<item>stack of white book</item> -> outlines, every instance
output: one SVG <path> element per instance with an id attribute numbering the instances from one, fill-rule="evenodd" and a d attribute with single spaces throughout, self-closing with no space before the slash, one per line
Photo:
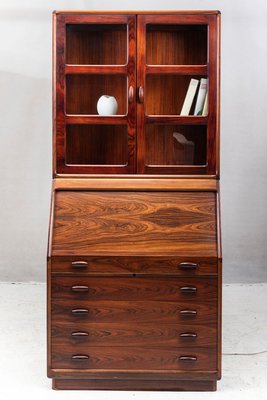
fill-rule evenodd
<path id="1" fill-rule="evenodd" d="M 196 102 L 193 115 L 199 115 L 206 116 L 208 113 L 208 93 L 207 89 L 208 81 L 206 78 L 201 78 L 200 80 L 192 78 L 190 81 L 180 115 L 185 116 L 189 115 L 193 102 L 196 95 Z"/>

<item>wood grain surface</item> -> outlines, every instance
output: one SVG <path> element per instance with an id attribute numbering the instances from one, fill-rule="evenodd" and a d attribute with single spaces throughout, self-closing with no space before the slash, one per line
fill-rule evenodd
<path id="1" fill-rule="evenodd" d="M 214 177 L 204 178 L 203 176 L 187 178 L 180 178 L 178 180 L 176 175 L 171 178 L 168 175 L 155 177 L 151 177 L 142 175 L 137 177 L 131 175 L 123 176 L 113 175 L 108 178 L 104 176 L 90 175 L 85 175 L 83 179 L 78 175 L 74 175 L 67 178 L 62 175 L 58 174 L 58 178 L 53 179 L 53 188 L 56 190 L 112 190 L 153 191 L 158 191 L 160 186 L 162 191 L 204 191 L 217 191 L 217 182 Z"/>
<path id="2" fill-rule="evenodd" d="M 53 228 L 52 255 L 57 256 L 64 255 L 144 255 L 148 254 L 157 255 L 166 255 L 217 257 L 216 231 L 216 217 L 215 194 L 208 192 L 177 192 L 173 193 L 159 192 L 148 193 L 142 192 L 135 193 L 121 192 L 91 192 L 57 191 L 55 197 L 54 224 Z"/>
<path id="3" fill-rule="evenodd" d="M 86 368 L 106 369 L 127 368 L 128 370 L 135 369 L 150 369 L 154 370 L 163 369 L 172 369 L 188 371 L 204 370 L 214 370 L 216 367 L 216 353 L 212 347 L 197 348 L 185 347 L 183 349 L 171 348 L 155 348 L 133 347 L 91 347 L 83 346 L 82 349 L 77 349 L 76 346 L 58 346 L 52 354 L 52 368 L 71 368 L 75 369 Z M 195 361 L 180 360 L 180 357 L 195 357 Z M 83 355 L 89 357 L 81 359 L 72 359 L 76 355 Z"/>
<path id="4" fill-rule="evenodd" d="M 144 390 L 153 391 L 153 390 L 162 391 L 216 391 L 217 382 L 214 380 L 177 380 L 166 380 L 168 379 L 160 380 L 154 379 L 150 380 L 140 379 L 142 380 L 122 379 L 117 379 L 108 379 L 53 379 L 53 389 L 62 390 L 66 389 L 73 390 L 123 390 Z"/>
<path id="5" fill-rule="evenodd" d="M 143 275 L 163 275 L 188 276 L 217 275 L 217 259 L 213 259 L 197 258 L 193 257 L 185 258 L 170 257 L 166 258 L 158 257 L 139 257 L 135 256 L 129 257 L 79 257 L 53 257 L 51 265 L 51 273 L 55 273 L 91 275 L 111 276 L 118 275 L 116 276 Z"/>
<path id="6" fill-rule="evenodd" d="M 56 347 L 61 345 L 68 346 L 77 346 L 77 351 L 85 346 L 89 347 L 94 346 L 108 347 L 111 346 L 125 347 L 132 346 L 153 346 L 162 348 L 171 347 L 183 348 L 185 346 L 197 347 L 202 346 L 216 346 L 217 342 L 217 335 L 216 324 L 213 327 L 200 325 L 193 327 L 186 324 L 181 325 L 161 324 L 141 323 L 137 325 L 134 323 L 130 324 L 127 320 L 120 323 L 94 323 L 60 324 L 54 324 L 52 330 L 52 346 Z"/>
<path id="7" fill-rule="evenodd" d="M 52 299 L 91 300 L 111 300 L 122 301 L 126 300 L 141 301 L 151 300 L 162 301 L 185 301 L 194 305 L 200 301 L 205 301 L 205 299 L 216 301 L 217 295 L 217 279 L 198 279 L 197 281 L 193 278 L 151 278 L 145 277 L 119 278 L 83 277 L 61 276 L 57 275 L 52 278 Z M 77 286 L 87 290 L 76 290 Z M 192 291 L 186 289 L 192 289 Z"/>
<path id="8" fill-rule="evenodd" d="M 52 300 L 51 311 L 51 319 L 53 324 L 62 324 L 66 323 L 77 324 L 78 327 L 80 323 L 109 323 L 126 321 L 129 323 L 140 323 L 142 322 L 158 324 L 174 324 L 190 326 L 203 325 L 212 326 L 217 323 L 217 303 L 215 298 L 207 296 L 203 301 L 193 304 L 185 300 L 177 302 L 171 302 L 158 300 L 157 302 L 149 300 L 145 301 L 134 301 L 99 300 L 101 301 L 75 299 L 71 300 L 62 299 Z M 83 312 L 74 312 L 78 310 L 86 310 Z"/>

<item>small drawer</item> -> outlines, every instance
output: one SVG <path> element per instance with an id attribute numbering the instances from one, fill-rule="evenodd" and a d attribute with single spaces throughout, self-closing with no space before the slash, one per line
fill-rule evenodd
<path id="1" fill-rule="evenodd" d="M 65 299 L 54 299 L 52 302 L 51 315 L 53 325 L 64 324 L 71 324 L 79 326 L 80 323 L 111 323 L 125 321 L 136 324 L 140 323 L 167 324 L 182 324 L 188 326 L 202 325 L 213 326 L 217 324 L 217 301 L 213 298 L 203 301 L 193 304 L 185 299 L 179 302 L 167 301 L 160 301 L 160 298 L 157 302 L 149 300 L 145 301 L 130 301 L 102 300 L 96 301 L 88 299 L 87 300 Z"/>
<path id="2" fill-rule="evenodd" d="M 216 302 L 217 296 L 217 279 L 213 278 L 207 279 L 202 278 L 196 279 L 191 277 L 187 278 L 174 278 L 162 277 L 158 278 L 144 277 L 119 278 L 78 276 L 68 276 L 54 275 L 52 279 L 52 299 L 59 299 L 84 300 L 106 300 L 127 301 L 127 300 L 144 302 L 148 300 L 161 301 L 183 301 L 188 302 L 188 305 L 206 301 L 207 300 Z"/>
<path id="3" fill-rule="evenodd" d="M 52 368 L 59 369 L 110 369 L 108 370 L 116 369 L 139 370 L 137 369 L 160 370 L 189 371 L 195 371 L 199 370 L 212 371 L 216 370 L 216 347 L 194 348 L 190 346 L 179 349 L 174 347 L 166 348 L 136 347 L 99 347 L 95 346 L 89 347 L 85 344 L 79 346 L 71 345 L 67 347 L 58 345 L 52 345 Z"/>
<path id="4" fill-rule="evenodd" d="M 132 257 L 84 257 L 80 258 L 76 257 L 52 257 L 51 270 L 54 273 L 62 273 L 75 274 L 79 273 L 91 275 L 175 275 L 188 275 L 217 275 L 217 259 L 193 259 L 189 257 L 184 258 L 172 257 L 140 257 L 134 256 Z"/>
<path id="5" fill-rule="evenodd" d="M 138 324 L 117 322 L 113 323 L 101 323 L 83 322 L 81 321 L 76 324 L 62 324 L 56 323 L 52 325 L 52 343 L 56 346 L 62 345 L 67 346 L 76 345 L 77 349 L 85 345 L 89 347 L 94 346 L 102 346 L 100 347 L 113 346 L 129 347 L 136 346 L 152 346 L 164 348 L 169 347 L 175 347 L 180 348 L 186 346 L 196 347 L 209 346 L 216 346 L 217 340 L 217 334 L 216 325 L 206 327 L 199 325 L 192 326 L 185 324 L 167 324 L 163 325 L 159 324 L 143 323 Z"/>

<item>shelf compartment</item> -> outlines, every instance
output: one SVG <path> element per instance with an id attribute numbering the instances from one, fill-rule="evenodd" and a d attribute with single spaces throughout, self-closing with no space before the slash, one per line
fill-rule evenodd
<path id="1" fill-rule="evenodd" d="M 127 49 L 128 33 L 127 24 L 66 24 L 66 64 L 96 64 L 123 65 L 127 63 Z"/>
<path id="2" fill-rule="evenodd" d="M 204 125 L 162 125 L 164 124 L 155 125 L 147 124 L 145 130 L 145 166 L 183 166 L 206 166 L 207 162 L 207 127 Z"/>
<path id="3" fill-rule="evenodd" d="M 127 165 L 128 159 L 128 144 L 127 125 L 97 125 L 67 125 L 66 130 L 66 165 L 101 165 L 105 166 L 112 165 L 123 166 Z"/>
<path id="4" fill-rule="evenodd" d="M 200 65 L 207 64 L 208 54 L 207 48 L 208 38 L 208 29 L 206 24 L 189 24 L 185 25 L 169 24 L 146 24 L 146 64 L 157 65 Z"/>
<path id="5" fill-rule="evenodd" d="M 146 76 L 145 97 L 145 111 L 146 115 L 174 115 L 179 116 L 184 102 L 191 78 L 200 80 L 202 78 L 207 78 L 207 76 L 200 75 L 194 76 L 190 75 L 166 74 L 149 74 Z M 198 92 L 197 90 L 190 112 L 192 116 Z"/>
<path id="6" fill-rule="evenodd" d="M 98 115 L 97 110 L 97 100 L 103 95 L 107 95 L 114 96 L 118 103 L 118 108 L 117 115 L 125 115 L 127 112 L 127 74 L 108 75 L 96 74 L 92 74 L 86 75 L 84 74 L 66 75 L 66 114 L 83 115 Z"/>

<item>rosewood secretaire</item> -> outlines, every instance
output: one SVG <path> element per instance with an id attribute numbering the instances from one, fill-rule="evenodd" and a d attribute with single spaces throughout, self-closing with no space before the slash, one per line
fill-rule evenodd
<path id="1" fill-rule="evenodd" d="M 216 390 L 216 384 L 221 375 L 221 262 L 219 191 L 219 91 L 220 13 L 216 11 L 138 12 L 63 12 L 54 12 L 53 135 L 53 184 L 48 253 L 48 376 L 53 378 L 53 389 L 207 390 Z"/>

